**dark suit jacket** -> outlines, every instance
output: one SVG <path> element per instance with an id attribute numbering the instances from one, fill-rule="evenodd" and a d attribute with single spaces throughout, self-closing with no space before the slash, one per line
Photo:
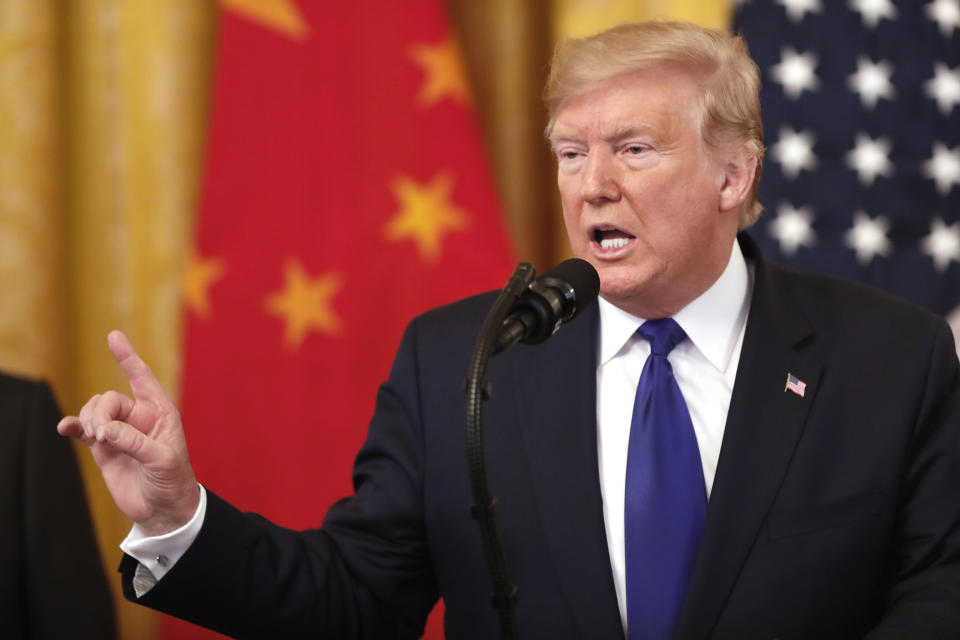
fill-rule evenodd
<path id="1" fill-rule="evenodd" d="M 755 268 L 755 288 L 699 556 L 675 637 L 685 639 L 960 638 L 960 381 L 952 337 L 943 320 L 872 289 L 765 264 L 748 237 L 740 241 Z M 464 396 L 461 385 L 474 336 L 492 299 L 488 294 L 429 312 L 409 325 L 355 466 L 356 495 L 332 507 L 321 530 L 299 533 L 282 529 L 211 496 L 204 527 L 192 547 L 142 602 L 234 635 L 246 637 L 416 638 L 437 595 L 445 598 L 447 637 L 489 639 L 500 636 L 478 533 L 470 515 L 464 439 Z M 520 638 L 623 638 L 602 518 L 596 439 L 596 365 L 598 314 L 592 309 L 540 346 L 515 346 L 490 362 L 492 397 L 484 409 L 491 490 L 499 497 L 497 518 L 512 578 L 519 588 L 516 610 Z M 808 384 L 804 398 L 784 390 L 788 372 Z M 134 562 L 124 562 L 128 592 Z"/>
<path id="2" fill-rule="evenodd" d="M 71 443 L 57 434 L 56 426 L 61 416 L 48 385 L 0 375 L 0 432 L 3 444 L 0 448 L 0 638 L 9 639 L 115 638 L 113 606 L 90 521 L 83 485 Z"/>

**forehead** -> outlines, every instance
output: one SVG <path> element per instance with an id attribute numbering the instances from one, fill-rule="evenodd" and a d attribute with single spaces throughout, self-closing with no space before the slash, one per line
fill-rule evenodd
<path id="1" fill-rule="evenodd" d="M 599 136 L 605 138 L 627 137 L 635 134 L 675 138 L 687 132 L 698 134 L 700 125 L 700 98 L 702 89 L 693 74 L 677 65 L 663 65 L 617 76 L 605 81 L 588 91 L 567 99 L 557 107 L 549 137 L 552 143 L 560 139 Z"/>

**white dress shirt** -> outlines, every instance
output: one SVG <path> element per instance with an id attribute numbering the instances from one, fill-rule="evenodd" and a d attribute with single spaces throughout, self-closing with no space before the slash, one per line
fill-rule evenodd
<path id="1" fill-rule="evenodd" d="M 729 264 L 714 285 L 673 317 L 690 338 L 676 346 L 668 358 L 688 407 L 698 442 L 708 497 L 711 490 L 733 387 L 752 289 L 752 278 L 738 244 L 734 242 Z M 627 450 L 634 397 L 642 369 L 650 350 L 647 342 L 634 334 L 644 320 L 626 313 L 601 298 L 597 380 L 597 430 L 600 478 L 608 546 L 622 620 L 626 629 L 626 603 L 624 559 L 624 500 Z M 205 515 L 206 493 L 201 485 L 201 501 L 192 520 L 176 531 L 161 536 L 147 537 L 136 524 L 121 545 L 122 550 L 140 563 L 134 585 L 138 596 L 142 595 L 174 565 L 198 535 Z"/>
<path id="2" fill-rule="evenodd" d="M 673 316 L 688 337 L 671 351 L 668 358 L 690 414 L 700 453 L 707 497 L 711 492 L 738 364 L 752 291 L 752 277 L 738 244 L 734 242 L 728 265 L 717 281 L 704 293 Z M 635 333 L 644 320 L 629 314 L 601 298 L 597 378 L 597 433 L 600 480 L 608 548 L 622 622 L 626 630 L 626 615 L 624 508 L 628 446 L 634 399 L 642 370 L 650 351 L 649 343 Z"/>
<path id="3" fill-rule="evenodd" d="M 197 510 L 190 521 L 177 530 L 158 536 L 146 536 L 136 522 L 125 539 L 119 544 L 123 551 L 138 561 L 139 565 L 134 576 L 133 585 L 137 597 L 141 596 L 166 574 L 186 551 L 199 534 L 205 514 L 207 500 L 205 489 L 198 484 L 200 499 Z"/>

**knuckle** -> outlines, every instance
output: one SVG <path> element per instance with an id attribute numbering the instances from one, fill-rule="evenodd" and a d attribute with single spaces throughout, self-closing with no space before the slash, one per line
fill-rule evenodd
<path id="1" fill-rule="evenodd" d="M 79 417 L 84 426 L 89 428 L 98 408 L 101 398 L 102 397 L 98 394 L 92 397 L 83 407 L 80 412 Z"/>
<path id="2" fill-rule="evenodd" d="M 124 429 L 128 444 L 127 449 L 136 456 L 142 452 L 146 444 L 146 435 L 135 429 Z"/>
<path id="3" fill-rule="evenodd" d="M 84 404 L 79 413 L 79 418 L 83 419 L 89 416 L 89 415 L 96 403 L 98 396 L 95 395 L 89 400 Z"/>
<path id="4" fill-rule="evenodd" d="M 101 403 L 104 411 L 113 415 L 118 415 L 121 411 L 124 404 L 124 395 L 118 392 L 110 390 L 106 392 L 103 396 Z"/>

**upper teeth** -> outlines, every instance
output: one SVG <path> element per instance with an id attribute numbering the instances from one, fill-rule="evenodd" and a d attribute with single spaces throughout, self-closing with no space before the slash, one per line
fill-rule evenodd
<path id="1" fill-rule="evenodd" d="M 600 241 L 600 244 L 603 249 L 614 249 L 622 247 L 629 243 L 629 239 L 625 237 L 618 237 L 614 238 L 605 238 Z"/>

